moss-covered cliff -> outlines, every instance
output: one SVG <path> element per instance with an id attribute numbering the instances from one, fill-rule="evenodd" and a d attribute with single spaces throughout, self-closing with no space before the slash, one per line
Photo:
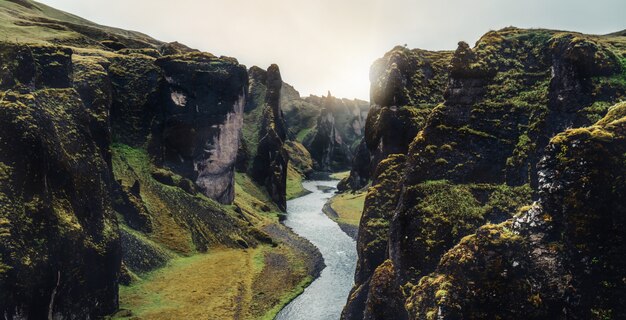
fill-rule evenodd
<path id="1" fill-rule="evenodd" d="M 320 255 L 313 246 L 278 223 L 279 208 L 272 203 L 270 196 L 247 176 L 234 174 L 248 91 L 248 71 L 234 59 L 200 52 L 178 43 L 163 43 L 141 34 L 98 25 L 32 1 L 4 1 L 0 3 L 0 30 L 17 37 L 0 43 L 0 207 L 0 312 L 7 319 L 97 319 L 118 311 L 120 296 L 124 311 L 117 316 L 151 319 L 157 314 L 170 318 L 181 314 L 168 306 L 180 300 L 200 299 L 208 305 L 220 299 L 234 305 L 232 312 L 247 317 L 270 317 L 319 272 Z M 246 264 L 232 269 L 245 276 L 246 283 L 231 282 L 250 296 L 266 291 L 263 299 L 239 302 L 226 296 L 199 296 L 193 290 L 185 291 L 189 296 L 162 296 L 156 287 L 161 283 L 153 276 L 187 263 L 208 272 L 201 277 L 210 283 L 212 274 L 219 275 L 218 251 Z M 198 276 L 180 277 L 179 288 L 191 288 L 198 283 Z M 234 316 L 227 312 L 213 311 L 216 318 Z M 279 95 L 273 94 L 269 103 L 276 109 Z M 285 186 L 285 173 L 276 178 Z M 277 281 L 262 283 L 261 279 L 269 277 Z M 285 198 L 284 188 L 275 192 Z M 190 316 L 199 310 L 188 309 Z"/>
<path id="2" fill-rule="evenodd" d="M 473 48 L 462 42 L 454 53 L 428 53 L 446 59 L 428 73 L 416 72 L 442 81 L 410 81 L 406 75 L 416 73 L 414 65 L 425 65 L 416 51 L 396 47 L 381 62 L 393 57 L 401 63 L 375 63 L 372 69 L 372 101 L 389 107 L 372 108 L 366 129 L 366 143 L 373 156 L 369 172 L 384 172 L 385 164 L 399 157 L 393 153 L 405 154 L 406 159 L 386 181 L 376 178 L 372 186 L 389 186 L 382 189 L 372 187 L 369 192 L 361 225 L 356 283 L 343 314 L 344 319 L 429 318 L 484 318 L 563 317 L 588 318 L 622 314 L 609 289 L 596 296 L 581 293 L 582 288 L 597 292 L 595 280 L 583 280 L 582 274 L 563 270 L 552 272 L 566 260 L 576 272 L 582 272 L 590 256 L 570 258 L 571 251 L 562 255 L 551 252 L 570 244 L 571 238 L 535 249 L 527 249 L 542 235 L 537 231 L 523 232 L 510 226 L 518 212 L 527 212 L 534 199 L 542 199 L 546 186 L 564 183 L 561 178 L 548 182 L 545 169 L 557 142 L 576 132 L 599 133 L 589 141 L 607 140 L 616 151 L 617 160 L 621 140 L 601 127 L 574 130 L 551 138 L 567 128 L 589 126 L 604 117 L 611 106 L 623 99 L 626 92 L 624 57 L 626 42 L 620 35 L 594 36 L 559 31 L 507 28 L 485 34 Z M 619 213 L 618 186 L 610 192 L 599 185 L 585 184 L 568 189 L 568 199 L 584 203 L 589 212 Z M 567 223 L 578 236 L 576 246 L 594 245 L 613 252 L 621 252 L 619 239 L 596 239 L 595 234 L 603 233 L 596 224 L 581 222 L 575 225 Z M 587 173 L 573 168 L 575 162 L 596 174 L 606 171 L 621 180 L 618 165 L 583 160 L 571 162 L 556 171 L 580 176 L 585 181 Z M 398 112 L 414 104 L 418 97 L 433 98 L 421 117 L 404 117 Z M 598 152 L 596 142 L 573 142 L 581 160 Z M 573 286 L 569 306 L 555 304 L 560 291 L 551 286 Z M 504 260 L 522 266 L 532 254 L 547 256 L 519 269 L 503 266 Z M 612 200 L 588 200 L 579 188 L 591 194 L 601 192 Z M 623 283 L 602 279 L 611 289 L 623 290 Z M 617 259 L 610 262 L 613 273 L 624 275 Z M 371 213 L 386 207 L 379 203 L 389 203 L 386 217 Z M 386 143 L 385 135 L 406 132 L 406 139 L 395 136 Z M 384 219 L 376 225 L 363 224 L 373 217 Z M 542 297 L 537 288 L 556 290 Z M 387 123 L 394 123 L 402 129 L 388 130 Z M 616 105 L 609 114 L 619 114 L 621 107 Z M 610 209 L 603 209 L 606 201 L 616 204 Z M 597 125 L 605 127 L 611 120 L 602 120 Z M 381 243 L 377 251 L 368 243 Z M 501 297 L 494 304 L 489 296 Z M 621 223 L 611 224 L 619 230 Z"/>

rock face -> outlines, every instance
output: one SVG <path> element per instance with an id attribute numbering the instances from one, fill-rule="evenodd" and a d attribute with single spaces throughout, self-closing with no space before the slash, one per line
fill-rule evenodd
<path id="1" fill-rule="evenodd" d="M 243 118 L 247 80 L 247 70 L 232 60 L 220 60 L 210 55 L 199 53 L 182 56 L 168 56 L 157 60 L 155 64 L 161 68 L 166 81 L 165 88 L 161 89 L 161 99 L 164 103 L 161 119 L 162 132 L 160 152 L 163 156 L 163 164 L 185 177 L 191 178 L 205 195 L 222 203 L 231 203 L 234 199 L 234 170 Z"/>
<path id="2" fill-rule="evenodd" d="M 574 318 L 579 319 L 623 318 L 626 314 L 623 277 L 626 269 L 623 238 L 625 223 L 624 219 L 626 207 L 623 196 L 626 191 L 623 182 L 626 176 L 623 164 L 626 159 L 626 104 L 614 106 L 605 118 L 592 127 L 568 130 L 552 139 L 539 166 L 539 199 L 532 208 L 500 225 L 486 225 L 462 241 L 443 256 L 434 273 L 424 277 L 412 290 L 406 304 L 411 319 L 424 319 L 435 313 L 441 319 L 471 319 L 501 317 L 512 319 Z"/>
<path id="3" fill-rule="evenodd" d="M 92 137 L 92 128 L 97 126 L 86 107 L 77 91 L 72 88 L 72 50 L 57 47 L 25 46 L 2 43 L 0 47 L 1 90 L 0 109 L 0 209 L 0 312 L 8 319 L 85 318 L 102 316 L 117 310 L 117 278 L 121 257 L 117 222 L 108 192 L 112 182 L 110 168 L 107 164 L 107 156 Z"/>
<path id="4" fill-rule="evenodd" d="M 330 172 L 344 170 L 348 168 L 352 162 L 353 155 L 364 132 L 365 120 L 369 108 L 367 102 L 359 100 L 340 99 L 333 97 L 329 94 L 325 97 L 310 96 L 305 100 L 319 107 L 320 111 L 315 128 L 304 138 L 303 143 L 311 154 L 314 168 L 319 171 L 325 171 Z"/>
<path id="5" fill-rule="evenodd" d="M 625 287 L 619 280 L 626 272 L 617 256 L 623 255 L 621 240 L 607 235 L 625 233 L 619 218 L 624 203 L 617 195 L 623 192 L 613 181 L 622 181 L 623 173 L 617 163 L 623 160 L 622 106 L 610 107 L 625 96 L 626 91 L 623 41 L 615 36 L 591 36 L 557 31 L 508 29 L 486 33 L 473 48 L 462 42 L 454 53 L 421 53 L 447 56 L 441 68 L 415 74 L 443 80 L 443 85 L 432 87 L 433 81 L 415 82 L 420 77 L 402 76 L 420 70 L 406 66 L 425 65 L 414 54 L 403 61 L 401 52 L 409 50 L 396 48 L 381 61 L 390 61 L 372 69 L 372 103 L 396 107 L 373 107 L 367 119 L 366 144 L 372 155 L 373 186 L 368 193 L 358 241 L 359 260 L 354 287 L 343 314 L 342 319 L 396 319 L 573 318 L 624 317 L 621 299 L 614 296 Z M 430 92 L 433 99 L 421 118 L 398 117 L 397 111 L 415 104 L 421 92 Z M 608 110 L 608 116 L 589 129 L 574 129 L 553 137 L 567 128 L 589 126 L 606 116 Z M 606 186 L 592 181 L 612 180 Z"/>
<path id="6" fill-rule="evenodd" d="M 250 173 L 255 180 L 266 188 L 271 198 L 278 206 L 282 211 L 286 210 L 286 180 L 289 157 L 283 145 L 286 139 L 286 127 L 282 112 L 280 108 L 280 95 L 282 84 L 282 80 L 279 69 L 277 65 L 272 65 L 267 69 L 266 82 L 265 106 L 263 108 L 263 116 L 261 126 L 259 132 L 259 140 L 257 150 Z"/>
<path id="7" fill-rule="evenodd" d="M 358 189 L 366 185 L 371 175 L 375 171 L 377 164 L 391 154 L 406 154 L 409 146 L 415 136 L 424 125 L 427 117 L 433 108 L 443 100 L 443 95 L 446 88 L 449 71 L 447 67 L 452 56 L 452 52 L 432 52 L 421 50 L 410 50 L 403 47 L 396 47 L 382 58 L 376 61 L 370 70 L 371 92 L 371 105 L 364 129 L 364 139 L 359 145 L 352 166 L 350 175 L 342 184 L 346 185 L 353 189 Z"/>
<path id="8" fill-rule="evenodd" d="M 369 161 L 369 156 L 362 156 L 364 149 L 358 149 L 359 143 L 363 136 L 365 120 L 369 107 L 367 102 L 359 100 L 340 99 L 330 96 L 324 97 L 310 96 L 306 98 L 302 98 L 297 90 L 287 83 L 283 82 L 280 91 L 280 98 L 279 102 L 286 135 L 285 140 L 292 168 L 288 172 L 306 177 L 315 171 L 323 171 L 327 172 L 343 170 L 347 169 L 353 161 L 359 163 L 364 160 Z M 244 115 L 243 138 L 239 152 L 237 168 L 238 172 L 247 172 L 251 167 L 255 157 L 260 136 L 261 124 L 263 120 L 263 109 L 267 93 L 267 72 L 257 66 L 250 68 L 249 73 L 250 82 Z M 358 150 L 360 161 L 355 156 Z"/>
<path id="9" fill-rule="evenodd" d="M 122 268 L 128 281 L 128 272 L 148 271 L 165 264 L 172 254 L 202 252 L 210 246 L 243 247 L 255 246 L 268 236 L 250 226 L 233 211 L 214 202 L 232 203 L 234 195 L 234 171 L 248 81 L 247 70 L 233 59 L 198 52 L 178 44 L 166 45 L 142 35 L 112 30 L 118 41 L 106 40 L 96 27 L 71 25 L 84 42 L 69 42 L 76 48 L 47 45 L 0 43 L 0 204 L 0 314 L 9 319 L 77 319 L 100 318 L 118 309 L 118 277 Z M 65 25 L 63 21 L 51 20 L 50 25 Z M 14 4 L 1 3 L 0 11 Z M 31 9 L 36 10 L 40 4 L 33 4 Z"/>

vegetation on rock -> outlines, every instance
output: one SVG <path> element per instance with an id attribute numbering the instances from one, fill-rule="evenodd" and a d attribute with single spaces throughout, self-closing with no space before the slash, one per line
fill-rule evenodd
<path id="1" fill-rule="evenodd" d="M 398 318 L 426 319 L 539 318 L 562 318 L 566 314 L 584 318 L 619 318 L 623 312 L 617 299 L 609 298 L 622 286 L 617 279 L 624 270 L 619 259 L 599 256 L 606 252 L 621 252 L 620 239 L 598 235 L 623 233 L 617 220 L 603 220 L 622 209 L 617 196 L 621 191 L 612 181 L 620 181 L 620 119 L 624 103 L 612 106 L 624 98 L 626 87 L 623 82 L 625 42 L 620 35 L 594 36 L 542 29 L 526 30 L 513 27 L 487 33 L 473 47 L 461 42 L 454 53 L 431 53 L 447 56 L 448 62 L 428 75 L 441 79 L 438 97 L 429 82 L 410 82 L 406 75 L 415 72 L 415 64 L 421 60 L 398 47 L 373 65 L 372 102 L 383 106 L 371 108 L 366 129 L 366 144 L 373 155 L 369 172 L 383 172 L 388 165 L 387 155 L 394 152 L 407 155 L 397 169 L 398 175 L 384 179 L 374 178 L 372 185 L 389 185 L 394 196 L 385 196 L 372 187 L 367 196 L 358 244 L 359 259 L 354 288 L 342 317 L 346 319 L 370 319 L 392 314 Z M 410 117 L 402 113 L 422 89 L 434 98 L 422 116 Z M 380 207 L 392 212 L 374 225 L 363 224 Z M 410 132 L 410 143 L 398 144 L 400 137 L 385 140 L 384 134 Z M 609 186 L 594 184 L 595 179 L 610 181 Z M 395 123 L 395 130 L 385 130 L 389 123 Z M 366 244 L 379 243 L 377 251 Z M 374 280 L 375 269 L 380 266 L 381 272 Z M 379 199 L 388 206 L 368 200 Z M 397 299 L 406 300 L 404 306 L 398 304 Z M 538 198 L 539 206 L 529 207 Z M 612 228 L 608 234 L 601 228 Z"/>

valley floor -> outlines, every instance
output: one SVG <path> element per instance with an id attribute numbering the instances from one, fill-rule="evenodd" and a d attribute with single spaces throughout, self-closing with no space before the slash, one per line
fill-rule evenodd
<path id="1" fill-rule="evenodd" d="M 298 263 L 296 255 L 290 247 L 282 245 L 277 248 L 267 246 L 245 249 L 217 249 L 210 253 L 175 259 L 169 262 L 167 266 L 144 275 L 130 286 L 120 286 L 120 311 L 113 319 L 199 319 L 203 318 L 216 319 L 272 319 L 279 310 L 294 297 L 298 295 L 312 279 L 307 273 L 302 263 Z"/>
<path id="2" fill-rule="evenodd" d="M 349 192 L 338 194 L 331 198 L 325 206 L 323 210 L 326 215 L 339 224 L 342 230 L 356 240 L 360 221 L 363 210 L 366 194 L 367 196 L 367 188 L 353 193 Z"/>

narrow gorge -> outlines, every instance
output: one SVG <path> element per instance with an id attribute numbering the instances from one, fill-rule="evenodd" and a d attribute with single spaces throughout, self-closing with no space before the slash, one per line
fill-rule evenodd
<path id="1" fill-rule="evenodd" d="M 401 46 L 348 59 L 327 59 L 350 49 L 345 40 L 328 50 L 317 33 L 311 39 L 320 49 L 312 53 L 287 42 L 276 48 L 277 63 L 247 66 L 237 58 L 205 52 L 178 42 L 164 42 L 139 32 L 101 25 L 33 0 L 0 0 L 0 317 L 7 319 L 276 319 L 280 320 L 503 319 L 626 319 L 626 31 L 600 35 L 547 29 L 506 27 L 484 33 L 474 45 L 446 37 L 456 50 L 432 51 Z M 298 92 L 303 76 L 313 83 L 327 66 L 314 65 L 313 55 L 338 70 L 370 55 L 369 100 L 342 98 L 345 86 L 314 96 L 310 87 Z M 298 8 L 299 18 L 282 10 L 265 10 L 264 24 L 229 26 L 200 35 L 194 45 L 221 44 L 225 35 L 283 24 L 292 25 L 295 35 L 308 34 L 305 17 L 315 14 Z M 303 75 L 284 59 L 285 53 L 298 55 Z M 219 20 L 230 8 L 216 4 L 208 17 Z M 265 52 L 248 37 L 248 52 Z M 256 41 L 274 43 L 278 30 Z M 358 9 L 344 23 L 359 24 Z M 363 86 L 356 73 L 349 86 Z M 362 27 L 354 42 L 368 36 Z M 246 42 L 231 36 L 226 44 Z M 340 78 L 335 69 L 325 79 Z M 259 53 L 258 61 L 275 61 Z"/>

